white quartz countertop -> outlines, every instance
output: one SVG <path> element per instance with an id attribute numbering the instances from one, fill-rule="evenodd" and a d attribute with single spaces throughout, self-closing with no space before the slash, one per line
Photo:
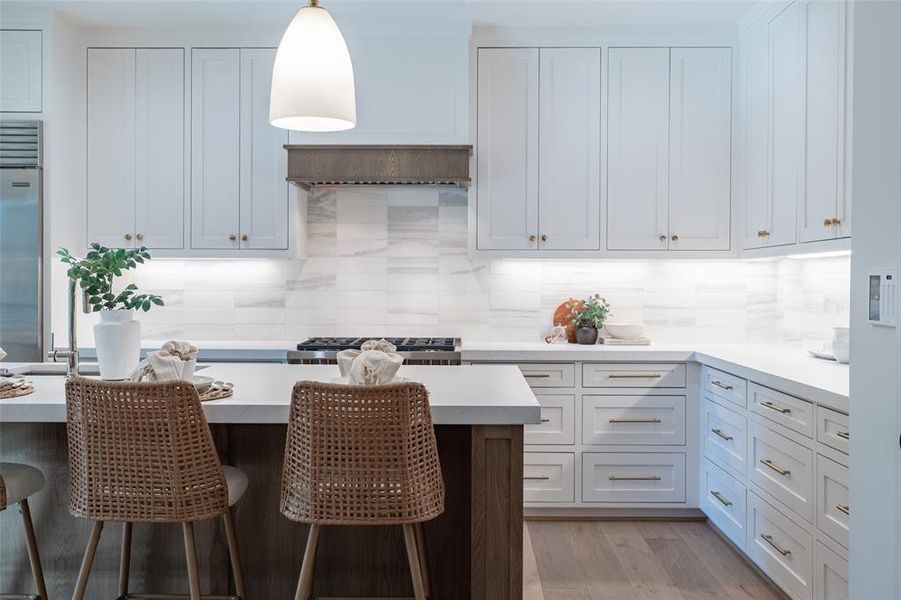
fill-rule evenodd
<path id="1" fill-rule="evenodd" d="M 541 408 L 526 381 L 516 366 L 496 365 L 472 366 L 402 366 L 398 375 L 424 384 L 429 391 L 433 422 L 437 425 L 501 425 L 539 423 Z M 204 409 L 209 423 L 275 424 L 287 422 L 292 389 L 296 381 L 308 380 L 328 382 L 339 376 L 335 365 L 295 365 L 260 363 L 215 363 L 197 373 L 234 384 L 234 395 L 227 399 L 204 402 Z M 65 378 L 58 375 L 28 376 L 36 388 L 34 394 L 12 399 L 0 399 L 0 422 L 64 422 L 66 418 L 64 387 Z M 3 364 L 13 370 L 19 365 Z"/>

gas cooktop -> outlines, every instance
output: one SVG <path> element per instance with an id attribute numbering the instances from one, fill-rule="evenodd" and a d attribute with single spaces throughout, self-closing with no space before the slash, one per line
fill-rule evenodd
<path id="1" fill-rule="evenodd" d="M 459 348 L 460 340 L 452 337 L 392 337 L 372 336 L 370 337 L 314 337 L 297 344 L 297 351 L 338 351 L 348 349 L 358 349 L 366 341 L 384 339 L 396 347 L 398 352 L 421 352 L 425 351 L 444 352 L 453 352 Z"/>

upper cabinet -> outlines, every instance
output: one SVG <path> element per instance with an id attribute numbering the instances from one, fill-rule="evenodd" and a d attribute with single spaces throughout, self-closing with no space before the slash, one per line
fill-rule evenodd
<path id="1" fill-rule="evenodd" d="M 0 112 L 42 112 L 42 30 L 0 29 Z"/>

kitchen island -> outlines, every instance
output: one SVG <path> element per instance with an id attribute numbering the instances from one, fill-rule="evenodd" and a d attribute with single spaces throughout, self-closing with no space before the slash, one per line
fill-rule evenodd
<path id="1" fill-rule="evenodd" d="M 425 384 L 429 393 L 446 490 L 446 513 L 425 525 L 427 556 L 432 583 L 432 598 L 519 599 L 522 595 L 522 487 L 523 425 L 540 422 L 540 406 L 520 371 L 515 366 L 404 366 L 398 375 Z M 198 373 L 235 384 L 232 398 L 203 403 L 222 461 L 246 471 L 251 483 L 247 493 L 234 508 L 249 598 L 293 598 L 304 549 L 306 526 L 286 520 L 277 510 L 291 389 L 297 380 L 330 381 L 339 375 L 335 365 L 215 364 Z M 48 485 L 31 501 L 50 597 L 70 596 L 91 524 L 69 516 L 66 507 L 68 476 L 66 449 L 64 378 L 57 375 L 32 376 L 34 395 L 0 401 L 0 454 L 4 460 L 31 463 L 44 471 Z M 412 597 L 412 591 L 400 527 L 324 527 L 320 542 L 316 568 L 315 597 Z M 182 594 L 187 587 L 178 526 L 136 525 L 133 540 L 132 590 Z M 219 519 L 198 524 L 198 549 L 204 594 L 233 593 L 224 533 Z M 0 514 L 0 528 L 4 531 L 0 565 L 2 587 L 20 588 L 29 582 L 29 570 L 16 516 L 7 510 Z M 88 591 L 90 597 L 116 597 L 118 570 L 118 531 L 110 526 L 102 539 Z"/>

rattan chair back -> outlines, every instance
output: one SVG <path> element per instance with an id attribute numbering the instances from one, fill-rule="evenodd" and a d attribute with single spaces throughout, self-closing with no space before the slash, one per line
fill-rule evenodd
<path id="1" fill-rule="evenodd" d="M 384 525 L 422 522 L 438 516 L 444 509 L 444 486 L 426 388 L 417 382 L 370 386 L 339 385 L 305 381 L 296 383 L 293 391 L 282 480 L 281 512 L 291 520 L 317 524 L 350 525 Z"/>
<path id="2" fill-rule="evenodd" d="M 221 515 L 228 510 L 226 483 L 210 431 L 195 388 L 184 381 L 153 383 L 120 383 L 73 377 L 66 382 L 67 422 L 70 479 L 69 510 L 72 515 L 89 519 L 131 522 L 186 522 Z"/>

